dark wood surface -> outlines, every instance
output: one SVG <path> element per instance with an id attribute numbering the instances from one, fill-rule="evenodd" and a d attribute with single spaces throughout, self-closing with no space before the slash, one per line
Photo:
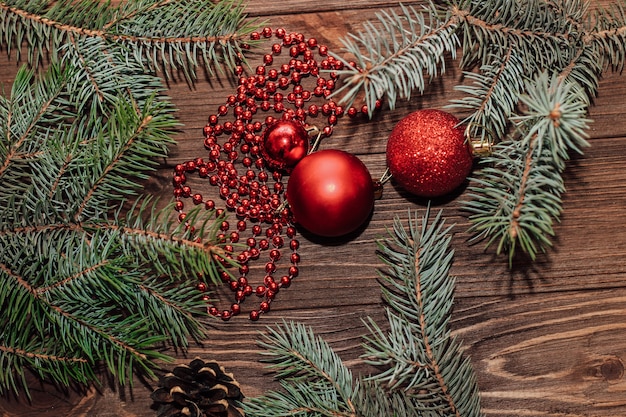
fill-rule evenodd
<path id="1" fill-rule="evenodd" d="M 454 227 L 453 247 L 456 253 L 452 273 L 457 277 L 456 300 L 451 324 L 456 335 L 462 340 L 477 374 L 486 416 L 626 416 L 626 382 L 623 364 L 626 354 L 626 162 L 625 79 L 621 74 L 606 73 L 590 115 L 593 121 L 589 148 L 583 156 L 575 157 L 567 169 L 563 216 L 551 251 L 533 263 L 518 263 L 510 270 L 506 259 L 468 244 L 467 219 L 459 208 L 463 193 L 435 206 Z M 219 361 L 241 382 L 245 395 L 255 396 L 276 385 L 261 363 L 256 341 L 267 326 L 289 318 L 310 325 L 336 349 L 357 374 L 371 371 L 359 361 L 361 336 L 366 332 L 361 319 L 366 316 L 384 319 L 376 270 L 381 265 L 375 253 L 375 243 L 397 215 L 406 223 L 409 208 L 423 215 L 427 205 L 388 184 L 367 226 L 353 238 L 333 245 L 301 237 L 301 274 L 289 289 L 280 292 L 269 313 L 257 322 L 250 322 L 245 314 L 226 323 L 213 324 L 208 338 L 201 346 L 193 345 L 186 357 L 178 356 L 181 364 L 196 356 Z M 391 1 L 286 0 L 274 2 L 251 0 L 248 7 L 249 15 L 267 22 L 270 27 L 305 33 L 339 52 L 339 39 L 360 29 L 360 25 L 382 8 L 399 4 Z M 87 393 L 64 396 L 49 387 L 34 388 L 33 403 L 0 400 L 0 414 L 8 416 L 154 416 L 149 395 L 154 385 L 137 381 L 133 388 L 93 390 Z M 340 148 L 358 155 L 376 178 L 384 172 L 386 138 L 398 119 L 419 108 L 442 108 L 455 94 L 452 90 L 461 73 L 452 63 L 446 76 L 434 82 L 423 97 L 400 103 L 394 111 L 385 110 L 371 121 L 342 121 L 322 146 Z M 184 82 L 171 84 L 169 92 L 180 111 L 177 116 L 184 125 L 170 157 L 147 184 L 148 191 L 170 199 L 172 166 L 203 154 L 202 129 L 207 119 L 235 88 L 225 80 L 200 83 L 192 90 Z M 0 82 L 10 83 L 18 65 L 0 55 Z"/>

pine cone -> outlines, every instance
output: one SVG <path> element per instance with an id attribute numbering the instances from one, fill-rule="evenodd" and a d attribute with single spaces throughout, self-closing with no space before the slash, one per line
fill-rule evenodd
<path id="1" fill-rule="evenodd" d="M 188 365 L 178 365 L 169 373 L 160 378 L 159 387 L 152 393 L 151 397 L 158 407 L 158 417 L 243 417 L 244 413 L 236 404 L 244 399 L 239 386 L 232 374 L 225 372 L 224 368 L 214 361 L 206 362 L 197 358 Z"/>

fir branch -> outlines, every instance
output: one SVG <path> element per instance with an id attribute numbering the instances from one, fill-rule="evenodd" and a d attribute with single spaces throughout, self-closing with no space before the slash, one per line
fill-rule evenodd
<path id="1" fill-rule="evenodd" d="M 542 74 L 534 81 L 526 84 L 526 93 L 520 97 L 520 101 L 524 104 L 526 109 L 524 115 L 512 117 L 512 119 L 524 133 L 521 137 L 522 141 L 527 142 L 537 140 L 537 146 L 541 154 L 543 146 L 548 146 L 552 153 L 556 165 L 562 168 L 571 151 L 582 154 L 582 148 L 590 146 L 586 139 L 590 121 L 587 116 L 590 99 L 582 88 L 575 82 L 570 81 L 570 77 L 563 79 L 556 75 L 550 77 L 547 72 Z"/>
<path id="2" fill-rule="evenodd" d="M 428 213 L 423 217 L 421 225 L 411 218 L 408 232 L 396 219 L 390 239 L 379 244 L 380 254 L 388 269 L 381 274 L 383 285 L 383 296 L 388 306 L 387 315 L 391 327 L 385 332 L 370 318 L 368 325 L 372 336 L 366 338 L 364 359 L 375 366 L 387 366 L 387 370 L 372 376 L 375 381 L 387 384 L 392 390 L 401 389 L 406 392 L 416 401 L 415 406 L 423 412 L 442 411 L 447 415 L 467 416 L 480 415 L 477 399 L 477 389 L 470 363 L 462 358 L 460 346 L 450 335 L 448 324 L 453 303 L 454 278 L 449 276 L 453 253 L 449 248 L 450 238 L 448 234 L 450 229 L 445 227 L 440 213 L 428 225 Z M 457 387 L 466 384 L 461 390 Z"/>
<path id="3" fill-rule="evenodd" d="M 571 151 L 582 153 L 582 148 L 589 145 L 586 140 L 589 121 L 586 117 L 589 100 L 582 87 L 556 75 L 551 77 L 546 72 L 525 87 L 527 94 L 520 97 L 527 109 L 524 115 L 511 118 L 517 123 L 517 137 L 498 146 L 493 155 L 482 161 L 485 165 L 470 188 L 470 201 L 463 204 L 470 213 L 471 231 L 477 233 L 476 240 L 487 238 L 487 247 L 497 241 L 497 253 L 507 252 L 512 260 L 518 246 L 533 259 L 551 245 L 550 237 L 554 235 L 553 223 L 558 220 L 562 211 L 561 196 L 565 190 L 562 178 L 562 173 Z"/>
<path id="4" fill-rule="evenodd" d="M 436 77 L 445 71 L 445 54 L 449 53 L 454 57 L 458 42 L 455 32 L 457 26 L 453 20 L 441 20 L 437 17 L 440 12 L 435 5 L 431 4 L 420 12 L 413 7 L 401 5 L 402 15 L 391 11 L 377 14 L 379 26 L 371 22 L 366 22 L 363 26 L 363 31 L 342 40 L 345 51 L 355 58 L 357 66 L 346 65 L 344 69 L 336 72 L 345 77 L 343 84 L 334 94 L 341 95 L 341 102 L 352 103 L 360 93 L 364 93 L 364 100 L 371 114 L 375 107 L 376 101 L 385 95 L 391 108 L 395 105 L 396 100 L 402 98 L 409 99 L 413 90 L 423 92 L 426 84 L 425 75 L 430 78 Z"/>
<path id="5" fill-rule="evenodd" d="M 242 59 L 244 50 L 242 46 L 246 37 L 255 27 L 253 22 L 246 20 L 243 3 L 239 0 L 230 0 L 218 2 L 203 0 L 173 1 L 154 0 L 124 1 L 115 6 L 95 0 L 80 1 L 72 0 L 54 1 L 15 0 L 0 2 L 0 14 L 4 23 L 0 26 L 0 38 L 4 40 L 8 50 L 15 49 L 18 59 L 20 58 L 20 46 L 27 44 L 28 61 L 36 67 L 49 53 L 55 62 L 58 58 L 57 52 L 65 45 L 71 44 L 78 39 L 95 38 L 110 45 L 123 46 L 125 59 L 144 63 L 147 70 L 154 72 L 162 70 L 166 78 L 171 78 L 179 70 L 188 82 L 194 82 L 199 68 L 212 73 L 224 63 L 232 68 Z"/>
<path id="6" fill-rule="evenodd" d="M 281 380 L 284 392 L 270 392 L 262 397 L 253 398 L 245 403 L 246 414 L 253 416 L 279 415 L 302 416 L 332 416 L 357 417 L 352 398 L 356 389 L 351 373 L 327 343 L 315 335 L 312 330 L 299 323 L 285 322 L 280 326 L 270 329 L 259 344 L 265 348 L 266 361 L 271 363 L 270 367 Z"/>
<path id="7" fill-rule="evenodd" d="M 119 383 L 128 383 L 135 372 L 150 376 L 157 360 L 167 359 L 159 350 L 166 345 L 185 350 L 190 340 L 204 337 L 204 329 L 197 319 L 206 315 L 206 302 L 195 286 L 198 281 L 219 282 L 225 251 L 216 242 L 215 214 L 200 210 L 189 217 L 200 232 L 192 238 L 189 226 L 170 220 L 172 210 L 155 211 L 155 203 L 137 197 L 141 180 L 155 167 L 155 158 L 165 157 L 175 122 L 169 102 L 159 95 L 161 83 L 154 77 L 141 74 L 134 65 L 127 66 L 112 55 L 103 53 L 101 41 L 96 40 L 78 54 L 68 54 L 63 62 L 36 77 L 31 70 L 20 69 L 10 97 L 0 99 L 1 153 L 3 170 L 0 181 L 7 193 L 0 194 L 0 327 L 0 362 L 8 371 L 0 375 L 0 390 L 29 391 L 24 378 L 28 368 L 42 377 L 64 385 L 96 382 L 94 371 L 102 362 Z M 107 68 L 108 76 L 93 82 L 101 73 L 90 68 Z M 133 73 L 138 77 L 123 81 L 121 91 L 114 84 Z M 137 199 L 129 207 L 126 199 L 129 195 Z M 95 88 L 102 93 L 98 98 L 91 95 Z M 90 72 L 96 77 L 82 76 Z"/>
<path id="8" fill-rule="evenodd" d="M 468 83 L 454 87 L 466 96 L 451 102 L 450 108 L 470 112 L 462 119 L 469 139 L 489 142 L 489 146 L 504 141 L 495 159 L 487 159 L 499 168 L 493 170 L 485 169 L 476 174 L 488 176 L 476 181 L 484 190 L 472 189 L 481 196 L 478 208 L 471 203 L 473 218 L 482 225 L 471 229 L 490 242 L 499 241 L 498 253 L 521 248 L 533 258 L 547 247 L 554 232 L 552 225 L 561 212 L 560 199 L 562 184 L 559 178 L 571 151 L 581 153 L 586 146 L 587 110 L 596 94 L 602 72 L 609 66 L 621 70 L 626 59 L 626 8 L 623 2 L 590 14 L 588 4 L 582 0 L 491 0 L 485 1 L 457 0 L 438 7 L 432 5 L 417 19 L 402 6 L 407 16 L 385 13 L 381 25 L 386 31 L 375 29 L 375 23 L 367 22 L 365 31 L 346 40 L 344 51 L 358 58 L 356 66 L 345 65 L 346 84 L 338 91 L 344 101 L 351 101 L 363 93 L 368 109 L 380 97 L 387 96 L 392 108 L 399 97 L 410 99 L 412 89 L 423 93 L 423 83 L 397 82 L 399 73 L 402 80 L 421 80 L 424 73 L 428 74 L 428 64 L 440 59 L 445 48 L 403 49 L 401 40 L 411 39 L 400 35 L 406 21 L 411 23 L 418 42 L 436 39 L 445 32 L 446 39 L 454 39 L 462 52 L 459 62 Z M 528 186 L 536 182 L 524 177 L 514 179 L 514 175 L 534 177 L 540 173 L 548 178 L 540 187 Z M 523 150 L 509 144 L 507 137 L 512 132 L 511 140 L 523 140 Z M 552 153 L 554 168 L 547 167 L 548 155 L 543 150 L 546 145 Z M 555 75 L 553 81 L 543 78 L 546 70 Z M 509 186 L 521 195 L 506 195 Z M 521 212 L 526 213 L 526 221 L 518 221 Z M 454 58 L 454 48 L 450 44 L 449 53 Z M 375 73 L 375 82 L 366 78 Z M 530 190 L 534 197 L 524 196 Z M 502 211 L 500 205 L 511 206 Z"/>
<path id="9" fill-rule="evenodd" d="M 106 361 L 111 372 L 125 382 L 134 370 L 150 375 L 154 359 L 164 359 L 151 349 L 165 342 L 184 349 L 190 337 L 197 340 L 205 335 L 197 318 L 206 314 L 206 304 L 201 293 L 195 290 L 195 281 L 206 279 L 217 283 L 220 273 L 210 273 L 215 268 L 211 246 L 206 245 L 200 250 L 182 241 L 162 237 L 158 240 L 149 228 L 135 234 L 144 236 L 150 234 L 155 244 L 142 246 L 127 230 L 113 225 L 85 223 L 77 225 L 9 230 L 0 232 L 0 243 L 4 249 L 0 262 L 2 281 L 18 283 L 10 293 L 0 288 L 3 312 L 0 317 L 5 331 L 0 343 L 6 351 L 24 350 L 37 339 L 35 352 L 61 358 L 66 356 L 55 353 L 57 348 L 70 353 L 72 358 L 82 358 L 94 369 L 99 361 Z M 45 327 L 45 333 L 31 331 L 25 340 L 15 342 L 13 333 L 33 326 Z M 20 375 L 34 363 L 26 361 L 12 361 L 14 374 Z M 41 375 L 48 378 L 54 375 L 45 369 L 62 366 L 56 363 L 38 365 Z M 67 364 L 67 373 L 74 373 L 72 362 Z"/>
<path id="10" fill-rule="evenodd" d="M 472 181 L 469 190 L 469 200 L 464 203 L 464 208 L 470 212 L 471 232 L 477 233 L 473 240 L 487 239 L 486 247 L 496 243 L 498 253 L 508 253 L 511 263 L 518 247 L 534 259 L 537 254 L 551 245 L 550 237 L 554 235 L 553 222 L 559 218 L 562 209 L 560 196 L 564 191 L 560 168 L 554 166 L 554 160 L 549 148 L 545 147 L 539 153 L 535 140 L 521 142 L 512 140 L 495 145 L 493 155 L 484 159 L 485 166 Z"/>
<path id="11" fill-rule="evenodd" d="M 40 125 L 61 124 L 65 121 L 60 117 L 58 111 L 63 108 L 63 104 L 67 97 L 67 72 L 58 67 L 54 66 L 46 73 L 46 78 L 40 83 L 36 89 L 31 88 L 34 77 L 33 71 L 22 69 L 17 73 L 9 98 L 0 97 L 0 116 L 4 122 L 0 124 L 2 141 L 0 147 L 0 180 L 10 173 L 8 169 L 11 163 L 32 158 L 38 151 L 48 133 L 46 128 L 39 129 Z"/>
<path id="12" fill-rule="evenodd" d="M 548 2 L 541 0 L 534 0 L 521 2 L 513 0 L 492 0 L 487 2 L 481 1 L 471 1 L 461 6 L 457 5 L 450 8 L 451 18 L 458 22 L 459 30 L 463 33 L 462 42 L 463 59 L 461 65 L 465 67 L 489 62 L 493 45 L 504 51 L 514 48 L 527 64 L 543 69 L 559 66 L 560 51 L 569 44 L 571 37 L 577 33 L 586 9 L 579 0 L 567 0 L 560 2 L 568 6 L 563 8 L 554 7 Z M 577 11 L 575 15 L 570 12 Z"/>
<path id="13" fill-rule="evenodd" d="M 98 212 L 102 212 L 103 207 L 116 205 L 130 193 L 138 190 L 138 183 L 127 180 L 130 174 L 141 180 L 146 178 L 145 172 L 153 171 L 155 164 L 154 158 L 167 156 L 167 145 L 173 143 L 167 130 L 176 125 L 168 116 L 160 114 L 163 104 L 149 102 L 138 114 L 133 104 L 121 99 L 100 134 L 90 143 L 83 143 L 85 155 L 80 157 L 94 162 L 86 168 L 91 171 L 89 176 L 92 180 L 79 183 L 82 187 L 75 187 L 77 193 L 69 196 L 68 200 L 77 203 L 75 210 L 72 214 L 74 221 L 92 217 Z"/>
<path id="14" fill-rule="evenodd" d="M 449 228 L 444 227 L 440 212 L 430 225 L 427 212 L 420 223 L 411 218 L 408 232 L 396 218 L 391 238 L 379 243 L 381 257 L 390 270 L 381 274 L 384 299 L 387 305 L 388 329 L 382 330 L 371 317 L 366 324 L 371 334 L 365 338 L 365 352 L 362 358 L 381 369 L 380 373 L 354 379 L 331 347 L 304 325 L 290 322 L 269 330 L 260 343 L 265 348 L 270 366 L 280 380 L 282 390 L 269 392 L 260 397 L 246 399 L 243 405 L 247 416 L 285 415 L 296 416 L 363 417 L 423 415 L 481 416 L 476 380 L 469 361 L 462 357 L 460 345 L 450 334 L 448 323 L 453 303 L 454 279 L 448 275 L 453 253 L 449 250 Z"/>
<path id="15" fill-rule="evenodd" d="M 582 88 L 577 83 L 544 73 L 533 82 L 529 82 L 525 89 L 528 93 L 520 98 L 527 107 L 525 115 L 513 117 L 517 124 L 516 137 L 498 147 L 492 156 L 484 160 L 485 166 L 474 181 L 476 185 L 470 188 L 470 201 L 464 205 L 471 213 L 472 231 L 478 232 L 477 239 L 488 237 L 487 246 L 498 240 L 497 253 L 508 252 L 511 260 L 518 245 L 533 259 L 539 251 L 543 251 L 551 245 L 549 238 L 554 234 L 553 224 L 559 217 L 562 210 L 560 196 L 565 191 L 561 175 L 571 151 L 582 152 L 582 148 L 588 145 L 586 139 L 589 120 L 585 118 L 589 99 Z"/>
<path id="16" fill-rule="evenodd" d="M 136 64 L 127 65 L 113 54 L 107 54 L 101 41 L 89 39 L 81 43 L 81 53 L 68 53 L 61 64 L 50 66 L 45 82 L 35 83 L 33 72 L 21 70 L 16 79 L 11 97 L 4 106 L 3 117 L 7 140 L 3 144 L 0 156 L 4 158 L 0 178 L 5 181 L 12 194 L 0 197 L 0 212 L 6 209 L 5 215 L 26 210 L 32 215 L 21 217 L 23 221 L 44 223 L 54 218 L 76 221 L 107 211 L 138 191 L 139 185 L 129 178 L 143 179 L 155 166 L 155 159 L 167 155 L 167 146 L 172 143 L 171 132 L 178 124 L 173 115 L 173 106 L 159 93 L 163 88 L 158 78 L 143 74 Z M 8 169 L 15 164 L 22 168 Z"/>
<path id="17" fill-rule="evenodd" d="M 504 136 L 509 126 L 511 116 L 519 103 L 519 97 L 524 88 L 524 81 L 525 65 L 512 47 L 503 54 L 494 54 L 491 61 L 481 66 L 478 72 L 464 72 L 465 78 L 474 82 L 472 86 L 461 85 L 455 86 L 455 90 L 468 94 L 464 98 L 451 101 L 450 109 L 469 110 L 471 114 L 461 121 L 466 127 L 467 137 L 489 143 L 494 143 Z"/>

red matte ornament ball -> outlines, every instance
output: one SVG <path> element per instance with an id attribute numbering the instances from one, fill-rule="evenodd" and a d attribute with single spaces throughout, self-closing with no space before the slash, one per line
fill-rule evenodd
<path id="1" fill-rule="evenodd" d="M 464 182 L 471 170 L 473 163 L 473 157 L 471 147 L 466 138 L 464 130 L 459 124 L 459 120 L 449 113 L 434 109 L 424 109 L 412 113 L 400 120 L 391 133 L 388 140 L 386 152 L 387 165 L 393 178 L 402 188 L 415 195 L 428 198 L 439 197 L 454 191 Z"/>
<path id="2" fill-rule="evenodd" d="M 287 200 L 296 222 L 305 229 L 316 235 L 327 237 L 336 237 L 345 235 L 359 228 L 368 218 L 373 208 L 374 202 L 374 187 L 371 175 L 362 161 L 352 154 L 339 150 L 323 150 L 312 153 L 301 160 L 296 166 L 290 176 L 287 187 Z"/>
<path id="3" fill-rule="evenodd" d="M 265 160 L 271 168 L 288 170 L 292 168 L 303 158 L 307 155 L 309 148 L 309 135 L 301 122 L 290 120 L 280 120 L 268 126 L 263 134 L 261 151 Z"/>

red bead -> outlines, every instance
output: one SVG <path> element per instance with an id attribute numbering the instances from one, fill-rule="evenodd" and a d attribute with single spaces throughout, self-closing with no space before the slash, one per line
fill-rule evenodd
<path id="1" fill-rule="evenodd" d="M 279 284 L 274 281 L 270 281 L 267 287 L 269 291 L 270 290 L 274 292 L 276 292 L 280 289 Z"/>
<path id="2" fill-rule="evenodd" d="M 219 315 L 219 310 L 215 307 L 209 307 L 207 310 L 210 315 L 215 316 Z"/>
<path id="3" fill-rule="evenodd" d="M 248 251 L 244 251 L 238 255 L 236 259 L 239 264 L 243 264 L 247 263 L 250 257 L 250 253 Z"/>
<path id="4" fill-rule="evenodd" d="M 260 315 L 259 311 L 255 310 L 254 310 L 249 313 L 250 320 L 255 321 L 257 321 L 259 319 Z"/>
<path id="5" fill-rule="evenodd" d="M 207 287 L 206 283 L 202 282 L 196 285 L 196 289 L 201 292 L 203 292 L 207 291 Z"/>
<path id="6" fill-rule="evenodd" d="M 264 296 L 266 291 L 266 287 L 264 286 L 258 286 L 255 291 L 256 295 L 260 297 Z"/>
<path id="7" fill-rule="evenodd" d="M 286 288 L 290 286 L 291 284 L 291 279 L 290 277 L 285 275 L 286 276 L 282 276 L 280 280 L 280 284 L 281 286 Z"/>
<path id="8" fill-rule="evenodd" d="M 236 303 L 235 303 L 231 305 L 232 316 L 233 315 L 239 315 L 241 311 L 241 307 L 240 304 Z"/>
<path id="9" fill-rule="evenodd" d="M 280 248 L 284 246 L 284 239 L 280 236 L 274 236 L 272 239 L 272 243 L 276 248 Z"/>
<path id="10" fill-rule="evenodd" d="M 266 301 L 262 302 L 261 301 L 259 308 L 262 312 L 268 312 L 270 309 L 270 303 Z"/>
<path id="11" fill-rule="evenodd" d="M 175 175 L 172 180 L 174 186 L 179 186 L 185 183 L 186 179 L 187 178 L 183 175 Z"/>
<path id="12" fill-rule="evenodd" d="M 223 310 L 225 311 L 222 311 L 221 316 L 220 314 L 222 320 L 226 321 L 230 320 L 231 316 L 231 312 L 227 310 Z"/>

